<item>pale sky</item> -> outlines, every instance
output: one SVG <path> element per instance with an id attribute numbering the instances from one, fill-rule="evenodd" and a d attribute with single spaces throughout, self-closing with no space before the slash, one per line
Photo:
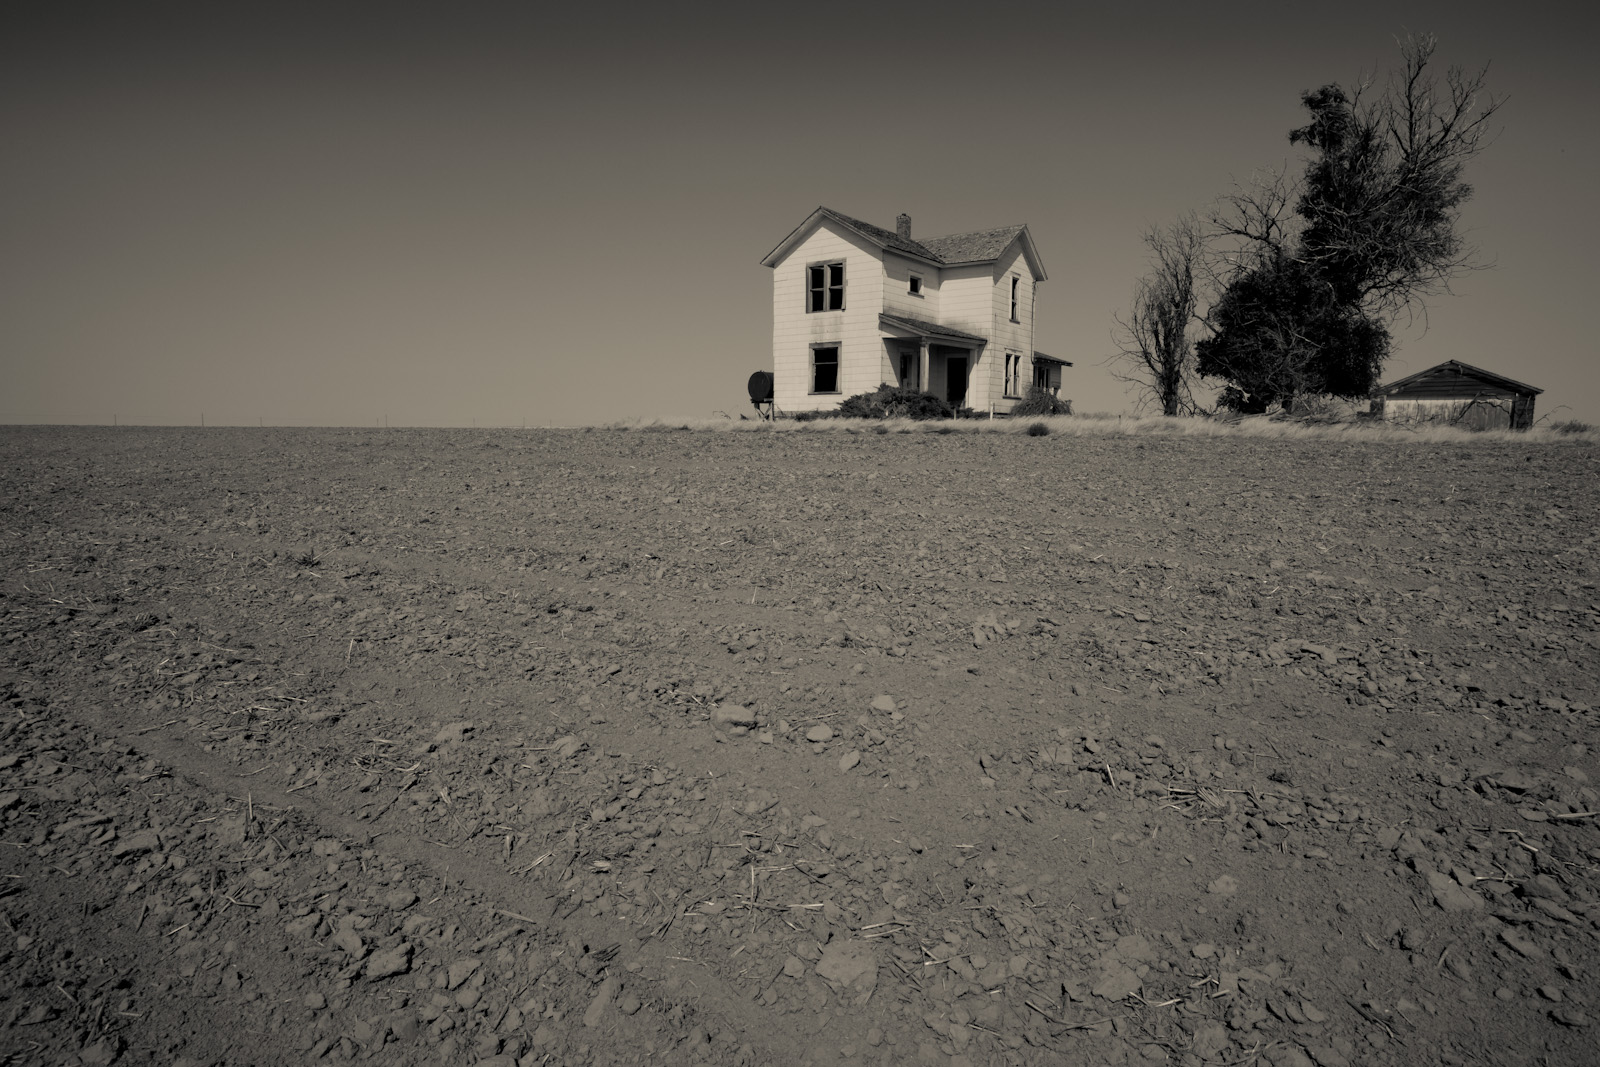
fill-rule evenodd
<path id="1" fill-rule="evenodd" d="M 1440 64 L 1490 65 L 1490 87 L 1508 96 L 1498 141 L 1468 169 L 1477 193 L 1463 221 L 1491 264 L 1430 305 L 1428 328 L 1399 324 L 1386 381 L 1453 357 L 1544 388 L 1537 412 L 1600 423 L 1600 364 L 1591 311 L 1600 237 L 1600 75 L 1581 5 L 1123 3 L 1084 13 L 1021 0 L 1012 4 L 754 5 L 724 13 L 683 5 L 579 5 L 556 17 L 531 4 L 226 4 L 8 5 L 0 21 L 0 421 L 286 424 L 575 425 L 633 417 L 748 413 L 745 379 L 771 364 L 771 272 L 758 261 L 819 204 L 889 228 L 904 210 L 920 237 L 1028 222 L 1050 277 L 1039 289 L 1037 348 L 1073 362 L 1063 386 L 1080 411 L 1131 411 L 1132 400 L 1104 367 L 1112 325 L 1144 267 L 1140 231 L 1205 205 L 1253 172 L 1300 159 L 1285 135 L 1303 121 L 1300 92 L 1393 65 L 1405 31 L 1438 34 Z"/>

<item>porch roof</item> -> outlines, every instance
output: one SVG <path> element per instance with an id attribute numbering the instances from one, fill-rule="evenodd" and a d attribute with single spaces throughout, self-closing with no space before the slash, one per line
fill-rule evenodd
<path id="1" fill-rule="evenodd" d="M 931 342 L 940 343 L 951 342 L 963 347 L 975 347 L 987 344 L 987 339 L 981 336 L 937 324 L 927 320 L 906 316 L 880 313 L 879 322 L 882 327 L 892 330 L 912 333 Z"/>
<path id="2" fill-rule="evenodd" d="M 1034 351 L 1032 355 L 1034 362 L 1043 362 L 1055 364 L 1065 367 L 1070 367 L 1074 365 L 1073 362 L 1048 355 L 1038 351 Z"/>

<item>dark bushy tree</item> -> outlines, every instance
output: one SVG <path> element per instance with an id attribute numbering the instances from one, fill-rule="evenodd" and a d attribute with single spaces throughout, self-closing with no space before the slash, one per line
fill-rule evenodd
<path id="1" fill-rule="evenodd" d="M 1230 382 L 1219 401 L 1222 407 L 1244 413 L 1261 413 L 1274 403 L 1291 404 L 1296 397 L 1308 395 L 1366 396 L 1375 381 L 1389 352 L 1389 332 L 1359 309 L 1340 301 L 1319 273 L 1305 262 L 1282 255 L 1267 258 L 1235 278 L 1209 312 L 1214 334 L 1195 345 L 1197 373 Z"/>
<path id="2" fill-rule="evenodd" d="M 1198 373 L 1227 381 L 1223 405 L 1253 411 L 1312 392 L 1361 398 L 1377 384 L 1390 348 L 1388 326 L 1400 314 L 1426 312 L 1426 298 L 1448 290 L 1450 281 L 1475 265 L 1475 252 L 1459 233 L 1460 211 L 1473 192 L 1462 176 L 1466 163 L 1487 146 L 1491 119 L 1503 102 L 1485 94 L 1486 68 L 1472 74 L 1453 67 L 1440 80 L 1430 69 L 1436 39 L 1422 35 L 1402 43 L 1402 65 L 1375 96 L 1365 83 L 1349 93 L 1336 83 L 1302 95 L 1311 122 L 1289 134 L 1291 141 L 1313 150 L 1297 185 L 1279 178 L 1225 199 L 1214 221 L 1218 238 L 1232 245 L 1218 256 L 1221 294 L 1206 318 L 1214 334 L 1196 346 Z"/>

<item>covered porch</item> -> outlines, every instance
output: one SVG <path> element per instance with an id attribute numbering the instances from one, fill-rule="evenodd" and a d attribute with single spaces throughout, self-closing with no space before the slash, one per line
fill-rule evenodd
<path id="1" fill-rule="evenodd" d="M 880 315 L 879 324 L 884 334 L 885 353 L 888 364 L 884 378 L 903 388 L 915 389 L 938 396 L 956 408 L 966 406 L 973 373 L 987 340 L 983 337 L 923 320 L 884 313 Z"/>
<path id="2" fill-rule="evenodd" d="M 1033 374 L 1033 385 L 1050 393 L 1058 397 L 1062 384 L 1062 372 L 1064 368 L 1073 366 L 1072 362 L 1054 357 L 1035 350 L 1032 354 Z"/>

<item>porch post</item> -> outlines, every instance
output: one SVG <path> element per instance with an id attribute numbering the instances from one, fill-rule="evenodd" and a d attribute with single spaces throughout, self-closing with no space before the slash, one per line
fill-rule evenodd
<path id="1" fill-rule="evenodd" d="M 919 341 L 919 378 L 918 385 L 919 391 L 927 392 L 929 388 L 929 346 L 927 340 L 924 338 Z"/>

